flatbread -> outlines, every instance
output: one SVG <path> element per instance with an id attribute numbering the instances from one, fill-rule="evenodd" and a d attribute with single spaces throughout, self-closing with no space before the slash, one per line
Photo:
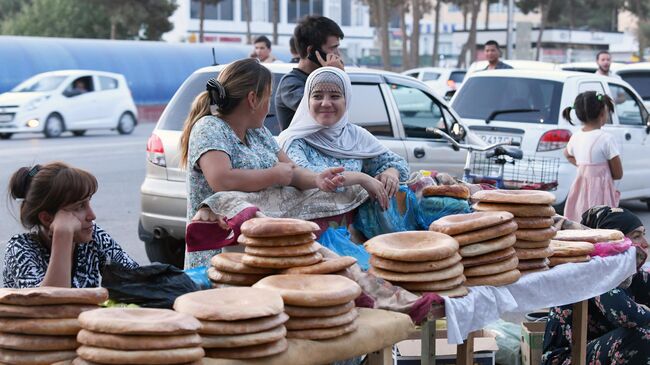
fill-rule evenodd
<path id="1" fill-rule="evenodd" d="M 504 236 L 517 231 L 517 225 L 513 220 L 494 226 L 454 236 L 452 237 L 457 240 L 460 246 L 464 246 L 489 240 Z"/>
<path id="2" fill-rule="evenodd" d="M 337 273 L 342 270 L 344 270 L 353 265 L 358 261 L 355 258 L 350 256 L 341 256 L 343 257 L 325 258 L 319 263 L 310 266 L 294 267 L 286 269 L 281 272 L 283 274 L 328 274 Z"/>
<path id="3" fill-rule="evenodd" d="M 71 362 L 63 363 L 57 363 L 51 365 L 104 365 L 106 364 L 99 363 L 86 360 L 85 360 L 79 357 L 76 357 L 72 362 L 71 364 L 69 363 Z M 177 365 L 203 365 L 203 361 L 202 360 L 198 360 L 196 361 L 178 364 L 174 364 Z"/>
<path id="4" fill-rule="evenodd" d="M 380 235 L 374 237 L 365 242 L 364 246 L 370 254 L 389 259 L 404 261 L 429 261 L 440 260 L 451 256 L 458 251 L 459 246 L 457 241 L 449 236 L 438 232 L 428 231 L 408 231 L 404 232 L 398 232 Z"/>
<path id="5" fill-rule="evenodd" d="M 549 247 L 546 248 L 532 249 L 515 248 L 517 256 L 520 260 L 539 259 L 550 257 L 553 253 L 552 249 Z"/>
<path id="6" fill-rule="evenodd" d="M 285 323 L 290 317 L 285 313 L 281 313 L 276 315 L 258 318 L 244 320 L 226 321 L 201 321 L 202 327 L 199 331 L 199 333 L 207 335 L 237 335 L 260 332 L 266 331 L 281 325 Z"/>
<path id="7" fill-rule="evenodd" d="M 518 217 L 514 219 L 520 229 L 532 229 L 547 228 L 553 226 L 554 222 L 553 217 Z"/>
<path id="8" fill-rule="evenodd" d="M 265 217 L 263 218 L 253 218 L 246 221 L 241 225 L 241 233 L 248 237 L 277 237 L 297 235 L 313 233 L 320 231 L 320 227 L 316 223 L 300 219 L 286 218 L 277 218 Z"/>
<path id="9" fill-rule="evenodd" d="M 167 309 L 145 308 L 104 308 L 91 311 L 83 312 L 78 318 L 80 323 L 83 328 L 91 331 L 103 333 L 143 335 L 157 335 L 168 334 L 170 335 L 195 333 L 200 327 L 200 322 L 191 316 L 186 314 Z"/>
<path id="10" fill-rule="evenodd" d="M 483 285 L 492 286 L 503 286 L 511 284 L 517 281 L 521 277 L 521 273 L 516 269 L 497 274 L 491 275 L 471 277 L 468 277 L 465 284 L 467 286 L 479 286 Z"/>
<path id="11" fill-rule="evenodd" d="M 496 274 L 509 271 L 517 268 L 518 264 L 518 258 L 514 256 L 502 261 L 498 262 L 464 269 L 464 275 L 467 277 L 472 277 L 490 275 Z"/>
<path id="12" fill-rule="evenodd" d="M 550 205 L 554 204 L 556 200 L 555 195 L 549 192 L 537 190 L 482 190 L 475 192 L 472 196 L 472 200 L 490 203 L 501 203 L 524 204 L 541 204 Z"/>
<path id="13" fill-rule="evenodd" d="M 314 317 L 292 318 L 285 324 L 288 330 L 294 331 L 295 330 L 302 330 L 313 329 L 328 328 L 340 326 L 353 322 L 359 315 L 356 309 L 353 308 L 349 311 L 340 315 L 324 317 Z"/>
<path id="14" fill-rule="evenodd" d="M 218 320 L 225 321 L 242 320 L 277 315 L 283 312 L 283 304 L 282 297 L 277 293 L 271 290 L 257 288 L 243 287 L 238 288 L 226 288 L 205 290 L 182 295 L 175 300 L 174 309 L 179 312 L 186 313 L 202 320 Z"/>
<path id="15" fill-rule="evenodd" d="M 520 270 L 521 276 L 533 273 L 548 271 L 550 268 L 547 266 L 545 266 L 545 267 L 533 269 L 525 270 Z"/>
<path id="16" fill-rule="evenodd" d="M 81 328 L 77 318 L 61 319 L 26 319 L 0 318 L 0 331 L 7 333 L 11 333 L 35 335 L 76 335 Z"/>
<path id="17" fill-rule="evenodd" d="M 555 240 L 568 241 L 580 241 L 596 243 L 603 242 L 618 241 L 624 239 L 624 234 L 618 230 L 606 229 L 587 229 L 583 230 L 562 230 L 557 232 L 555 236 Z"/>
<path id="18" fill-rule="evenodd" d="M 398 273 L 372 267 L 368 270 L 369 273 L 388 281 L 393 282 L 430 282 L 446 280 L 459 276 L 463 274 L 463 266 L 460 262 L 451 267 L 433 272 L 411 273 Z"/>
<path id="19" fill-rule="evenodd" d="M 551 240 L 550 246 L 553 251 L 552 256 L 570 257 L 575 256 L 579 256 L 590 255 L 595 249 L 594 244 L 589 242 L 569 241 L 565 241 Z"/>
<path id="20" fill-rule="evenodd" d="M 253 267 L 243 264 L 242 259 L 245 253 L 235 252 L 223 252 L 212 257 L 210 264 L 218 270 L 232 273 L 249 274 L 272 274 L 276 272 L 276 270 L 272 269 Z"/>
<path id="21" fill-rule="evenodd" d="M 310 242 L 304 244 L 292 246 L 265 247 L 263 246 L 246 246 L 244 250 L 246 254 L 258 256 L 271 257 L 291 257 L 307 255 L 318 251 L 322 247 L 316 242 Z"/>
<path id="22" fill-rule="evenodd" d="M 554 216 L 556 212 L 552 206 L 548 205 L 504 204 L 479 202 L 473 205 L 473 208 L 478 211 L 506 211 L 511 213 L 516 217 L 550 217 Z"/>
<path id="23" fill-rule="evenodd" d="M 92 304 L 96 305 L 105 301 L 108 299 L 108 291 L 104 288 L 70 288 L 48 287 L 42 287 L 15 289 L 11 288 L 0 288 L 0 304 L 23 305 L 27 306 L 34 305 L 76 304 Z"/>
<path id="24" fill-rule="evenodd" d="M 451 256 L 442 260 L 418 262 L 409 262 L 392 260 L 383 258 L 376 256 L 371 256 L 369 262 L 371 266 L 390 271 L 404 273 L 427 272 L 436 271 L 451 267 L 452 266 L 461 261 L 462 257 L 457 253 L 455 253 Z"/>
<path id="25" fill-rule="evenodd" d="M 358 328 L 356 321 L 345 325 L 334 327 L 319 329 L 288 331 L 287 338 L 291 338 L 311 340 L 323 340 L 338 337 L 354 331 Z"/>
<path id="26" fill-rule="evenodd" d="M 249 237 L 243 234 L 239 235 L 237 240 L 239 244 L 246 245 L 264 247 L 281 247 L 299 245 L 312 242 L 316 239 L 316 235 L 312 233 L 307 233 L 305 234 L 301 234 L 288 236 L 272 237 Z"/>
<path id="27" fill-rule="evenodd" d="M 4 364 L 21 365 L 49 365 L 56 362 L 75 359 L 76 355 L 75 351 L 20 351 L 4 349 L 0 349 L 0 363 Z"/>
<path id="28" fill-rule="evenodd" d="M 81 305 L 77 304 L 63 305 L 50 305 L 28 306 L 16 305 L 0 304 L 0 318 L 76 318 L 82 312 L 90 310 L 97 309 L 98 305 Z"/>
<path id="29" fill-rule="evenodd" d="M 518 229 L 515 233 L 518 240 L 533 241 L 546 241 L 551 239 L 555 236 L 556 230 L 552 226 L 548 228 L 538 229 Z"/>
<path id="30" fill-rule="evenodd" d="M 548 267 L 549 262 L 548 258 L 544 258 L 542 259 L 541 259 L 519 260 L 519 263 L 517 267 L 520 271 L 525 270 L 530 270 L 543 268 Z"/>
<path id="31" fill-rule="evenodd" d="M 202 346 L 201 336 L 197 334 L 150 336 L 140 335 L 122 335 L 108 334 L 90 331 L 82 329 L 77 335 L 76 339 L 80 344 L 97 347 L 121 350 L 152 350 Z"/>
<path id="32" fill-rule="evenodd" d="M 453 185 L 433 185 L 425 187 L 421 192 L 423 197 L 438 196 L 451 197 L 459 199 L 466 200 L 470 198 L 470 192 L 468 188 L 464 186 L 459 184 Z"/>
<path id="33" fill-rule="evenodd" d="M 77 349 L 77 353 L 82 359 L 105 364 L 171 364 L 195 361 L 201 359 L 205 353 L 202 347 L 192 347 L 171 349 L 147 350 L 140 350 L 126 351 L 89 346 L 83 345 Z"/>
<path id="34" fill-rule="evenodd" d="M 204 334 L 201 336 L 203 343 L 203 348 L 229 348 L 251 346 L 274 342 L 285 338 L 287 331 L 284 325 L 280 325 L 265 331 L 245 334 L 231 335 L 208 335 Z"/>
<path id="35" fill-rule="evenodd" d="M 505 248 L 512 247 L 515 242 L 516 242 L 516 238 L 514 234 L 509 234 L 509 235 L 486 241 L 465 246 L 460 249 L 460 253 L 463 258 L 482 255 L 493 252 L 505 249 Z"/>
<path id="36" fill-rule="evenodd" d="M 465 214 L 458 214 L 445 216 L 435 221 L 429 226 L 429 230 L 435 231 L 449 235 L 456 235 L 498 225 L 506 222 L 512 220 L 514 216 L 511 213 L 502 211 L 503 212 L 477 212 Z"/>
<path id="37" fill-rule="evenodd" d="M 225 349 L 207 349 L 206 353 L 206 357 L 211 358 L 236 359 L 248 359 L 261 358 L 279 354 L 287 350 L 288 344 L 286 337 L 275 342 L 245 347 Z"/>
<path id="38" fill-rule="evenodd" d="M 79 344 L 74 336 L 44 336 L 4 333 L 0 333 L 0 348 L 13 350 L 30 351 L 45 351 L 68 350 L 73 350 L 77 348 Z"/>
<path id="39" fill-rule="evenodd" d="M 353 300 L 344 304 L 334 306 L 322 307 L 308 307 L 285 305 L 285 313 L 289 315 L 292 318 L 326 317 L 340 315 L 348 312 L 356 306 Z"/>
<path id="40" fill-rule="evenodd" d="M 463 297 L 467 295 L 469 292 L 468 288 L 462 285 L 455 288 L 444 290 L 435 291 L 435 293 L 441 296 L 445 296 L 451 298 Z"/>
<path id="41" fill-rule="evenodd" d="M 398 284 L 403 288 L 410 291 L 419 292 L 433 292 L 441 290 L 450 290 L 456 288 L 464 283 L 466 279 L 464 275 L 461 275 L 456 277 L 449 279 L 433 282 L 405 282 Z"/>
<path id="42" fill-rule="evenodd" d="M 485 254 L 471 257 L 467 257 L 463 258 L 461 262 L 465 268 L 468 268 L 501 261 L 516 255 L 515 249 L 511 247 L 507 247 L 507 248 Z"/>
<path id="43" fill-rule="evenodd" d="M 549 262 L 550 260 L 549 266 L 552 267 L 562 264 L 570 263 L 574 263 L 587 262 L 591 260 L 591 257 L 588 255 L 580 255 L 582 256 L 565 257 L 561 257 L 557 256 L 549 257 Z"/>
<path id="44" fill-rule="evenodd" d="M 515 248 L 531 249 L 536 248 L 545 248 L 550 246 L 551 240 L 549 239 L 550 240 L 538 241 L 533 241 L 517 240 L 514 245 Z"/>
<path id="45" fill-rule="evenodd" d="M 294 274 L 292 275 L 276 275 L 267 277 L 261 280 L 252 287 L 257 288 L 262 288 L 272 290 L 279 292 L 286 304 L 290 305 L 312 307 L 317 307 L 330 306 L 344 304 L 357 298 L 361 293 L 361 287 L 354 281 L 339 275 L 316 275 Z"/>
<path id="46" fill-rule="evenodd" d="M 243 274 L 224 272 L 220 271 L 213 267 L 209 267 L 207 271 L 208 276 L 211 281 L 219 283 L 224 283 L 236 285 L 242 285 L 249 286 L 257 282 L 262 278 L 266 276 L 265 274 Z"/>
<path id="47" fill-rule="evenodd" d="M 250 255 L 246 254 L 242 259 L 243 263 L 250 266 L 277 269 L 284 269 L 299 266 L 307 266 L 322 262 L 323 256 L 318 252 L 302 256 L 288 257 L 265 257 Z"/>

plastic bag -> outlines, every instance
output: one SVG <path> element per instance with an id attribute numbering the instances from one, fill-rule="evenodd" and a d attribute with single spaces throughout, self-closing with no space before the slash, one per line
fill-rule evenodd
<path id="1" fill-rule="evenodd" d="M 496 341 L 498 346 L 498 350 L 495 355 L 495 359 L 496 363 L 502 364 L 517 365 L 521 364 L 520 335 L 521 337 L 521 325 L 509 322 L 499 319 L 499 320 L 485 327 L 496 334 Z"/>
<path id="2" fill-rule="evenodd" d="M 432 222 L 438 219 L 449 215 L 469 213 L 471 212 L 469 203 L 465 200 L 449 197 L 424 197 L 420 200 L 417 212 L 417 221 L 421 229 L 427 230 Z"/>
<path id="3" fill-rule="evenodd" d="M 351 235 L 345 227 L 334 228 L 330 227 L 321 235 L 318 241 L 321 245 L 341 256 L 351 256 L 357 259 L 357 264 L 365 271 L 367 271 L 369 267 L 369 261 L 370 255 L 364 248 L 362 245 L 358 245 L 350 240 Z"/>
<path id="4" fill-rule="evenodd" d="M 209 278 L 207 273 L 208 267 L 206 266 L 201 266 L 193 268 L 184 271 L 190 278 L 193 282 L 199 286 L 201 290 L 210 289 L 212 288 L 212 283 Z"/>
<path id="5" fill-rule="evenodd" d="M 368 238 L 387 233 L 414 230 L 418 230 L 418 224 L 416 219 L 418 206 L 416 194 L 406 186 L 402 185 L 394 197 L 390 200 L 388 209 L 384 211 L 375 200 L 369 201 L 360 206 L 355 217 L 354 227 L 361 232 Z"/>
<path id="6" fill-rule="evenodd" d="M 127 269 L 120 265 L 114 264 L 106 265 L 102 272 L 102 286 L 109 290 L 109 299 L 119 302 L 139 305 L 143 307 L 164 308 L 172 308 L 175 299 L 184 294 L 200 290 L 199 286 L 187 275 L 181 270 L 172 265 L 157 263 L 132 269 Z"/>

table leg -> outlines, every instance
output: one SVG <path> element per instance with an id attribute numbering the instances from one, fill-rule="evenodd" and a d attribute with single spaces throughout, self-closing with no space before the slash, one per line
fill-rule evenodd
<path id="1" fill-rule="evenodd" d="M 475 332 L 470 332 L 467 339 L 462 343 L 464 344 L 457 345 L 457 354 L 456 365 L 472 365 L 473 363 L 474 342 Z"/>
<path id="2" fill-rule="evenodd" d="M 588 301 L 584 300 L 573 304 L 572 325 L 572 340 L 573 340 L 571 357 L 573 365 L 585 365 L 586 363 L 587 324 L 588 308 Z"/>
<path id="3" fill-rule="evenodd" d="M 421 336 L 421 365 L 435 365 L 436 362 L 435 358 L 436 328 L 436 323 L 435 319 L 431 320 L 428 320 L 422 323 Z"/>
<path id="4" fill-rule="evenodd" d="M 373 352 L 368 354 L 368 365 L 392 365 L 393 361 L 392 360 L 392 346 Z"/>

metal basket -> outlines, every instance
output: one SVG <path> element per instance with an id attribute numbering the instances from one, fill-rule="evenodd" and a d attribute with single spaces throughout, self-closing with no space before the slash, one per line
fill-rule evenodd
<path id="1" fill-rule="evenodd" d="M 521 160 L 513 160 L 512 158 L 503 156 L 487 158 L 485 152 L 473 152 L 471 157 L 470 168 L 470 178 L 472 178 L 474 183 L 486 183 L 496 185 L 503 184 L 501 188 L 517 190 L 521 189 L 532 190 L 544 190 L 549 191 L 556 190 L 558 185 L 559 162 L 559 158 L 555 157 L 542 157 L 532 156 L 528 157 L 524 156 Z M 498 170 L 504 165 L 503 179 L 502 180 Z"/>

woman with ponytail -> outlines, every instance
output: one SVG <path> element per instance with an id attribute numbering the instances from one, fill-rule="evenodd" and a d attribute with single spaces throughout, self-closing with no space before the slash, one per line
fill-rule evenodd
<path id="1" fill-rule="evenodd" d="M 619 180 L 624 176 L 618 147 L 612 135 L 602 131 L 601 127 L 607 122 L 609 115 L 613 110 L 613 101 L 609 96 L 591 91 L 581 93 L 577 96 L 573 106 L 565 108 L 562 114 L 565 119 L 571 123 L 571 112 L 575 110 L 575 114 L 583 125 L 581 130 L 573 135 L 563 153 L 569 162 L 578 167 L 577 175 L 569 191 L 566 201 L 564 214 L 568 219 L 578 222 L 584 212 L 596 205 L 605 205 L 617 208 L 619 201 L 619 193 L 614 186 L 614 180 Z"/>
<path id="2" fill-rule="evenodd" d="M 20 288 L 44 286 L 86 288 L 100 286 L 100 272 L 103 266 L 109 263 L 119 264 L 127 268 L 134 268 L 138 266 L 107 233 L 94 223 L 96 217 L 89 201 L 98 189 L 97 179 L 87 171 L 69 166 L 59 161 L 47 164 L 28 167 L 22 167 L 12 174 L 9 185 L 9 197 L 20 203 L 20 222 L 29 232 L 15 235 L 8 241 L 4 261 L 3 286 L 9 288 Z"/>

